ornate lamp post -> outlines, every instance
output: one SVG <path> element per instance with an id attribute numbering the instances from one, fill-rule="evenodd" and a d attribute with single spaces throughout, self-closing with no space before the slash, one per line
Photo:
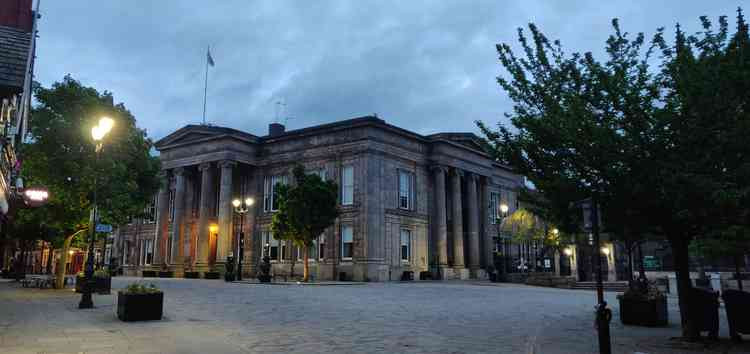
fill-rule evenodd
<path id="1" fill-rule="evenodd" d="M 244 218 L 245 214 L 249 211 L 249 207 L 254 204 L 254 198 L 245 198 L 244 203 L 239 199 L 234 199 L 232 203 L 235 213 L 239 214 L 239 220 L 238 245 L 237 268 L 237 273 L 236 280 L 242 280 L 242 262 L 244 255 Z"/>
<path id="2" fill-rule="evenodd" d="M 114 125 L 114 120 L 107 117 L 102 117 L 99 121 L 98 125 L 92 128 L 92 137 L 96 144 L 95 151 L 94 178 L 93 203 L 92 205 L 91 218 L 89 225 L 90 232 L 89 241 L 89 246 L 86 265 L 84 274 L 85 278 L 85 284 L 79 304 L 79 309 L 93 308 L 92 293 L 94 286 L 94 281 L 93 277 L 94 269 L 94 244 L 96 229 L 96 224 L 98 219 L 97 214 L 97 200 L 98 166 L 99 156 L 103 146 L 103 138 L 110 132 Z"/>

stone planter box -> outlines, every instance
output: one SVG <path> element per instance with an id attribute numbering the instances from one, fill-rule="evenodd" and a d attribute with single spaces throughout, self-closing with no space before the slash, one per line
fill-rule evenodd
<path id="1" fill-rule="evenodd" d="M 200 278 L 200 274 L 199 272 L 191 271 L 187 271 L 184 273 L 184 277 L 186 278 L 195 279 Z"/>
<path id="2" fill-rule="evenodd" d="M 620 305 L 620 314 L 621 322 L 626 325 L 630 325 L 656 327 L 668 326 L 668 318 L 667 297 L 651 300 L 627 298 L 621 295 L 618 298 Z"/>
<path id="3" fill-rule="evenodd" d="M 118 318 L 123 321 L 136 321 L 161 320 L 163 313 L 163 292 L 152 293 L 148 294 L 128 294 L 118 291 L 117 314 Z"/>
<path id="4" fill-rule="evenodd" d="M 155 277 L 157 276 L 157 272 L 152 270 L 145 270 L 143 271 L 142 272 L 142 277 Z"/>
<path id="5" fill-rule="evenodd" d="M 170 271 L 159 271 L 158 274 L 159 277 L 162 278 L 173 278 L 174 276 L 174 272 Z"/>
<path id="6" fill-rule="evenodd" d="M 402 275 L 400 279 L 402 281 L 413 281 L 414 279 L 414 275 L 413 271 L 403 271 Z"/>
<path id="7" fill-rule="evenodd" d="M 258 275 L 257 279 L 262 283 L 270 283 L 271 281 L 271 276 L 269 275 Z"/>
<path id="8" fill-rule="evenodd" d="M 718 299 L 719 295 L 718 292 L 696 288 L 691 288 L 689 303 L 694 314 L 699 331 L 704 332 L 708 332 L 708 337 L 711 339 L 717 339 L 718 337 L 719 319 L 718 321 L 719 303 Z"/>
<path id="9" fill-rule="evenodd" d="M 432 280 L 433 278 L 432 273 L 427 271 L 423 271 L 419 273 L 420 280 Z"/>
<path id="10" fill-rule="evenodd" d="M 111 288 L 111 277 L 94 277 L 94 283 L 95 281 L 93 292 L 100 294 L 110 294 Z M 75 290 L 77 293 L 81 293 L 84 291 L 85 283 L 85 276 L 76 276 Z"/>
<path id="11" fill-rule="evenodd" d="M 750 292 L 735 290 L 725 290 L 722 295 L 725 305 L 730 335 L 733 340 L 737 341 L 741 340 L 740 333 L 745 334 L 750 334 L 750 311 Z"/>
<path id="12" fill-rule="evenodd" d="M 219 272 L 210 271 L 204 273 L 204 278 L 207 279 L 220 279 L 220 275 L 221 276 Z"/>

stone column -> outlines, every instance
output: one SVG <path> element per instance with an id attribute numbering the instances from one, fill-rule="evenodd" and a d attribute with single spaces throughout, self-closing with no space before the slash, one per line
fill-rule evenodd
<path id="1" fill-rule="evenodd" d="M 168 171 L 163 171 L 160 176 L 162 180 L 162 185 L 158 193 L 157 200 L 157 208 L 156 239 L 154 245 L 154 259 L 152 263 L 154 265 L 166 264 L 168 250 L 166 249 L 169 223 L 169 203 L 170 189 L 169 182 L 170 180 Z M 125 260 L 119 259 L 120 265 Z"/>
<path id="2" fill-rule="evenodd" d="M 198 168 L 201 173 L 201 189 L 199 205 L 199 215 L 197 235 L 196 266 L 198 271 L 208 271 L 208 264 L 210 247 L 209 242 L 210 235 L 209 226 L 209 220 L 212 213 L 214 194 L 215 196 L 214 185 L 214 173 L 210 162 L 199 164 Z"/>
<path id="3" fill-rule="evenodd" d="M 437 265 L 439 274 L 443 279 L 447 278 L 446 273 L 448 265 L 448 261 L 447 226 L 446 190 L 445 180 L 446 170 L 443 166 L 434 166 L 432 170 L 434 175 L 435 211 L 435 218 L 434 225 L 436 245 L 437 261 Z"/>
<path id="4" fill-rule="evenodd" d="M 184 168 L 180 167 L 174 170 L 175 178 L 174 213 L 172 224 L 171 253 L 169 259 L 171 265 L 182 265 L 182 250 L 181 243 L 183 232 L 185 228 L 184 224 L 186 184 L 186 172 Z M 174 271 L 178 272 L 183 269 L 180 267 L 174 267 Z"/>
<path id="5" fill-rule="evenodd" d="M 466 177 L 467 188 L 468 234 L 469 260 L 469 266 L 471 273 L 471 277 L 475 278 L 479 277 L 480 261 L 479 238 L 479 216 L 477 190 L 477 184 L 478 176 L 472 173 Z"/>
<path id="6" fill-rule="evenodd" d="M 571 245 L 569 246 L 572 252 L 570 257 L 568 257 L 570 263 L 571 275 L 577 281 L 579 281 L 579 275 L 577 269 L 577 260 L 578 262 L 577 255 L 578 257 L 577 250 L 577 246 L 575 245 Z"/>
<path id="7" fill-rule="evenodd" d="M 231 245 L 232 235 L 232 214 L 233 212 L 231 203 L 233 190 L 232 182 L 233 174 L 233 169 L 236 164 L 234 161 L 225 160 L 218 163 L 221 170 L 219 193 L 218 218 L 219 233 L 217 239 L 217 263 L 225 263 L 227 256 L 232 249 Z"/>
<path id="8" fill-rule="evenodd" d="M 468 272 L 465 268 L 464 257 L 463 217 L 462 212 L 461 178 L 463 173 L 458 169 L 454 169 L 451 178 L 452 210 L 453 228 L 453 266 L 456 273 L 456 276 L 462 279 L 468 278 Z"/>
<path id="9" fill-rule="evenodd" d="M 607 281 L 617 281 L 616 271 L 615 254 L 615 250 L 614 243 L 609 242 L 604 245 L 609 251 L 609 255 L 605 255 L 607 258 L 608 274 L 605 275 Z"/>

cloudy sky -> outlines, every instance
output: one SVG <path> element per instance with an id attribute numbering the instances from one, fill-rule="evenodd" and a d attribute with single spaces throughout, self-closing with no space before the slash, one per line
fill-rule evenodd
<path id="1" fill-rule="evenodd" d="M 616 1 L 330 1 L 66 0 L 42 0 L 36 76 L 46 87 L 69 73 L 87 85 L 114 92 L 116 102 L 123 102 L 156 140 L 184 125 L 201 122 L 206 51 L 209 44 L 216 64 L 209 72 L 207 116 L 209 123 L 241 129 L 262 136 L 277 115 L 292 129 L 375 113 L 390 123 L 424 134 L 446 131 L 476 131 L 474 120 L 497 123 L 512 106 L 494 79 L 503 72 L 496 58 L 495 43 L 516 41 L 516 29 L 533 21 L 551 38 L 561 40 L 567 51 L 592 51 L 599 54 L 610 31 L 611 18 L 619 17 L 624 31 L 652 33 L 660 25 L 671 29 L 677 21 L 690 31 L 698 30 L 698 16 L 735 15 L 735 8 L 743 2 L 722 0 Z"/>

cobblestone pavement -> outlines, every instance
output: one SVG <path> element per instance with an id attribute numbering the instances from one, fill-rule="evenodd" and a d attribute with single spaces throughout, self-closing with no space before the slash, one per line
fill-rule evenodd
<path id="1" fill-rule="evenodd" d="M 587 353 L 596 351 L 596 333 L 592 327 L 594 292 L 533 287 L 509 284 L 430 282 L 402 283 L 371 283 L 358 285 L 320 286 L 230 284 L 214 280 L 113 278 L 113 290 L 133 281 L 156 284 L 165 291 L 165 317 L 163 321 L 127 323 L 116 320 L 114 295 L 94 295 L 95 310 L 80 310 L 76 308 L 80 296 L 69 290 L 44 290 L 20 288 L 16 283 L 0 282 L 0 353 L 256 353 L 265 352 L 324 353 Z M 664 330 L 620 326 L 613 294 L 606 294 L 615 313 L 612 323 L 613 348 L 616 353 L 635 353 L 750 352 L 750 347 L 733 347 L 725 340 L 707 350 L 701 346 L 686 347 L 668 338 L 679 335 L 676 300 L 671 298 L 672 325 Z"/>

